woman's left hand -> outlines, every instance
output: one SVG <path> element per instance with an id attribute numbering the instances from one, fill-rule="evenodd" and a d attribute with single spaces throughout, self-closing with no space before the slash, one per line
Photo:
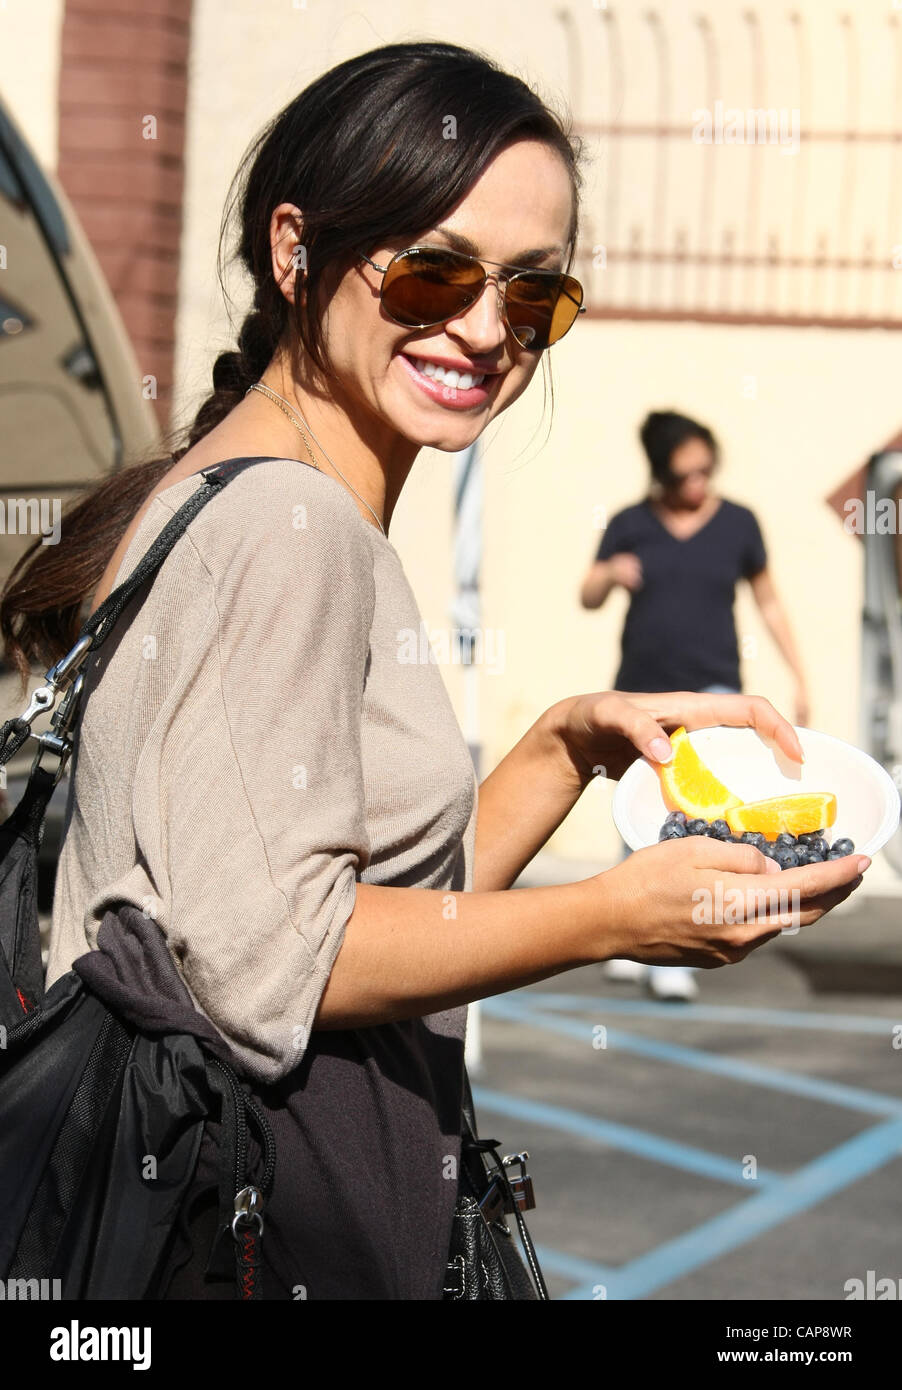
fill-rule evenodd
<path id="1" fill-rule="evenodd" d="M 793 761 L 803 761 L 802 749 L 791 724 L 764 697 L 735 694 L 701 694 L 680 691 L 655 694 L 616 692 L 601 692 L 564 699 L 549 709 L 545 716 L 560 742 L 569 766 L 583 788 L 596 776 L 618 779 L 638 756 L 645 755 L 659 763 L 666 763 L 672 757 L 668 733 L 681 726 L 691 730 L 716 725 L 752 728 L 764 738 L 773 740 Z"/>

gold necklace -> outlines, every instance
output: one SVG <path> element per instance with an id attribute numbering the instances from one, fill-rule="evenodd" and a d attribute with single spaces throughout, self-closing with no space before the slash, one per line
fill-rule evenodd
<path id="1" fill-rule="evenodd" d="M 276 398 L 277 394 L 261 382 L 257 382 L 247 389 L 245 396 L 253 390 L 258 390 L 266 394 L 288 417 L 302 435 L 312 465 L 317 471 L 321 471 L 316 463 L 308 438 L 297 420 L 293 418 L 290 410 L 280 403 L 282 398 Z"/>
<path id="2" fill-rule="evenodd" d="M 318 471 L 322 471 L 316 463 L 307 434 L 301 424 L 301 417 L 297 416 L 285 399 L 260 380 L 246 389 L 245 396 L 252 390 L 260 391 L 283 411 L 296 427 L 304 440 L 312 464 Z M 311 435 L 332 467 L 349 489 L 363 504 L 372 515 L 380 531 L 387 540 L 387 535 L 380 519 L 374 510 L 350 483 L 319 442 L 310 427 L 304 422 Z"/>

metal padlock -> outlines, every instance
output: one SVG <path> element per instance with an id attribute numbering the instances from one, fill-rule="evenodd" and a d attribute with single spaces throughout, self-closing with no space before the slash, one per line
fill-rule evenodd
<path id="1" fill-rule="evenodd" d="M 521 1172 L 516 1176 L 508 1175 L 509 1184 L 517 1207 L 522 1211 L 531 1210 L 536 1206 L 532 1179 L 526 1171 L 526 1163 L 530 1155 L 526 1151 L 516 1154 L 504 1156 L 501 1161 L 505 1169 L 515 1164 L 519 1166 Z"/>

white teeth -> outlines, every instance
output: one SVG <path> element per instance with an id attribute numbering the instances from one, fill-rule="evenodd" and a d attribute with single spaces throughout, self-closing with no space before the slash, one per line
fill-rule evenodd
<path id="1" fill-rule="evenodd" d="M 485 374 L 475 374 L 465 371 L 461 373 L 454 369 L 444 367 L 424 359 L 413 358 L 414 364 L 421 373 L 444 383 L 450 387 L 465 390 L 482 383 L 485 378 Z"/>

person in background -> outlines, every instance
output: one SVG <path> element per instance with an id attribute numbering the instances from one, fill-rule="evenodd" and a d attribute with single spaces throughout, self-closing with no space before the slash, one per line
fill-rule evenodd
<path id="1" fill-rule="evenodd" d="M 645 499 L 620 511 L 610 521 L 581 587 L 581 603 L 587 610 L 601 607 L 615 587 L 622 586 L 631 596 L 621 638 L 621 661 L 613 689 L 632 692 L 692 691 L 702 693 L 739 693 L 741 689 L 738 646 L 733 611 L 736 581 L 747 580 L 764 621 L 795 678 L 794 713 L 797 724 L 808 723 L 808 699 L 802 666 L 787 618 L 770 575 L 760 527 L 752 511 L 719 495 L 711 483 L 720 458 L 718 444 L 708 427 L 674 411 L 650 412 L 639 433 L 651 470 L 651 487 Z M 602 967 L 608 980 L 646 980 L 657 998 L 694 999 L 698 989 L 690 968 L 645 966 L 632 961 L 611 960 Z"/>

